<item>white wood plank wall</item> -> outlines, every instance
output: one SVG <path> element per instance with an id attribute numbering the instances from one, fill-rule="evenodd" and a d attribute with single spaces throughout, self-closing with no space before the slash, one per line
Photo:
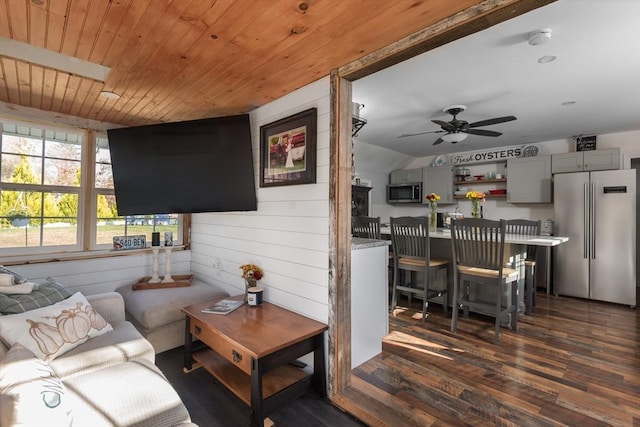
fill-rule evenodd
<path id="1" fill-rule="evenodd" d="M 323 322 L 328 322 L 328 296 L 329 168 L 329 126 L 330 120 L 329 77 L 317 81 L 253 111 L 251 118 L 255 180 L 259 210 L 252 212 L 207 213 L 193 215 L 191 234 L 191 271 L 208 282 L 218 286 L 233 295 L 243 293 L 244 285 L 239 266 L 246 263 L 253 263 L 263 267 L 265 274 L 259 285 L 265 289 L 265 300 Z M 259 188 L 260 126 L 273 122 L 313 107 L 318 109 L 317 160 L 317 183 L 301 185 Z"/>
<path id="2" fill-rule="evenodd" d="M 140 253 L 142 254 L 83 260 L 74 260 L 32 264 L 30 265 L 11 266 L 10 269 L 30 280 L 35 281 L 51 277 L 67 287 L 73 292 L 81 292 L 86 295 L 90 295 L 114 290 L 121 285 L 133 283 L 141 278 L 152 274 L 152 253 Z M 190 251 L 173 251 L 171 257 L 171 275 L 190 274 Z M 159 254 L 159 274 L 163 275 L 165 271 L 165 260 L 164 251 Z"/>

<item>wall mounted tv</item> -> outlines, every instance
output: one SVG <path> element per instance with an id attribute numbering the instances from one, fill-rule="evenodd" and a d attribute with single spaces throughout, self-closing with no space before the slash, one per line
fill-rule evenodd
<path id="1" fill-rule="evenodd" d="M 109 130 L 108 134 L 118 214 L 122 216 L 126 215 L 168 213 L 187 213 L 233 211 L 248 211 L 257 209 L 249 116 L 241 115 Z"/>

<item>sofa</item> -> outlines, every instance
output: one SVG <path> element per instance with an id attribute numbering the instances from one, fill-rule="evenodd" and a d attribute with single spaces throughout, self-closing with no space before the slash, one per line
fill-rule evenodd
<path id="1" fill-rule="evenodd" d="M 79 293 L 49 306 L 21 313 L 0 316 L 0 426 L 51 426 L 58 425 L 97 426 L 194 426 L 187 410 L 177 393 L 154 363 L 156 355 L 152 346 L 125 317 L 124 300 L 116 291 L 86 297 Z M 56 305 L 66 303 L 72 306 L 59 309 L 61 314 L 55 317 L 57 332 L 46 321 L 54 317 L 43 314 L 36 316 L 41 310 L 53 310 Z M 14 336 L 27 318 L 29 328 L 26 334 Z M 64 348 L 68 344 L 73 347 Z"/>

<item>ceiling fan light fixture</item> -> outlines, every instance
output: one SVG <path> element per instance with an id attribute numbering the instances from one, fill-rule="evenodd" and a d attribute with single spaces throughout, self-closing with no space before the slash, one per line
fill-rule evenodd
<path id="1" fill-rule="evenodd" d="M 467 138 L 468 134 L 466 133 L 460 132 L 456 132 L 454 133 L 449 133 L 442 136 L 441 135 L 441 139 L 445 142 L 451 143 L 455 143 L 460 142 Z"/>
<path id="2" fill-rule="evenodd" d="M 100 94 L 103 97 L 109 99 L 120 99 L 121 96 L 118 94 L 114 92 L 110 91 L 101 91 Z"/>

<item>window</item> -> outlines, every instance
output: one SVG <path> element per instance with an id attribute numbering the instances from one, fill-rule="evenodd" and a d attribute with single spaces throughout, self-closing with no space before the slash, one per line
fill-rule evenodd
<path id="1" fill-rule="evenodd" d="M 66 129 L 3 121 L 0 125 L 0 250 L 7 255 L 107 250 L 112 248 L 114 236 L 145 235 L 150 246 L 152 232 L 172 231 L 175 244 L 182 244 L 182 215 L 163 214 L 123 217 L 118 217 L 107 136 L 78 129 Z"/>

